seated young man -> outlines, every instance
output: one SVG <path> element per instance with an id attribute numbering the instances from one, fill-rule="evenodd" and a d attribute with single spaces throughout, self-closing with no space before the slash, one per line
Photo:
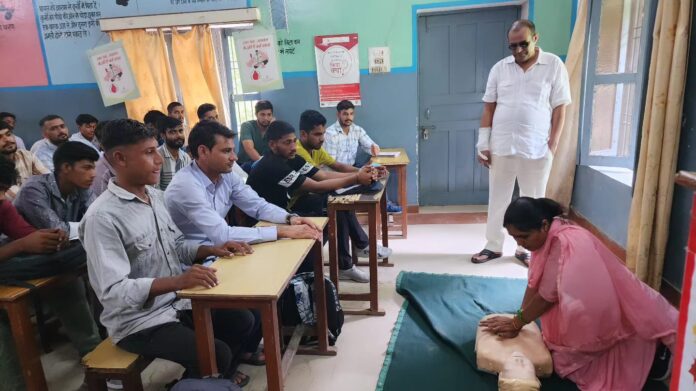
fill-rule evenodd
<path id="1" fill-rule="evenodd" d="M 218 284 L 215 269 L 193 263 L 214 256 L 228 256 L 235 252 L 247 253 L 248 247 L 244 244 L 227 242 L 215 247 L 201 245 L 185 240 L 165 207 L 163 193 L 153 187 L 158 181 L 163 158 L 157 152 L 155 134 L 137 121 L 123 119 L 110 122 L 102 140 L 105 150 L 112 155 L 116 177 L 109 183 L 108 188 L 90 207 L 80 224 L 79 235 L 87 253 L 88 269 L 91 284 L 104 309 L 101 319 L 114 343 L 125 350 L 153 358 L 161 358 L 179 363 L 186 368 L 185 376 L 200 377 L 190 301 L 177 299 L 175 291 L 200 286 L 209 288 Z M 246 310 L 215 310 L 212 315 L 218 368 L 223 376 L 231 376 L 237 384 L 247 384 L 249 377 L 241 373 L 233 373 L 239 351 L 255 352 L 261 338 L 258 312 Z M 182 265 L 190 266 L 185 272 Z"/>
<path id="2" fill-rule="evenodd" d="M 17 182 L 17 174 L 13 162 L 0 155 L 0 234 L 6 235 L 10 241 L 0 245 L 0 263 L 20 254 L 46 254 L 55 252 L 67 245 L 67 234 L 58 228 L 36 230 L 23 219 L 9 200 L 5 199 L 5 192 Z M 51 294 L 43 296 L 43 303 L 54 312 L 59 319 L 80 356 L 84 356 L 95 348 L 101 341 L 85 297 L 84 285 L 80 281 L 76 280 L 72 283 L 52 288 Z M 26 390 L 8 318 L 5 312 L 0 309 L 0 377 L 3 391 Z"/>
<path id="3" fill-rule="evenodd" d="M 100 151 L 101 147 L 100 143 L 95 135 L 95 131 L 98 123 L 98 119 L 90 114 L 79 114 L 75 121 L 79 131 L 75 133 L 68 139 L 71 141 L 77 141 L 82 142 L 89 146 L 93 147 L 96 151 Z"/>
<path id="4" fill-rule="evenodd" d="M 170 117 L 163 117 L 158 122 L 157 126 L 160 137 L 164 140 L 164 144 L 159 147 L 158 151 L 163 158 L 163 165 L 160 173 L 159 188 L 164 192 L 172 179 L 177 172 L 191 163 L 191 159 L 187 153 L 181 148 L 184 146 L 185 138 L 183 124 L 180 120 Z"/>
<path id="5" fill-rule="evenodd" d="M 143 119 L 144 125 L 153 132 L 155 133 L 157 141 L 160 146 L 163 144 L 164 140 L 162 139 L 157 131 L 157 124 L 161 118 L 166 117 L 166 114 L 158 110 L 149 110 L 145 115 Z"/>
<path id="6" fill-rule="evenodd" d="M 254 243 L 276 240 L 282 238 L 303 238 L 321 240 L 321 231 L 310 220 L 294 215 L 262 198 L 231 171 L 236 159 L 234 148 L 234 133 L 219 122 L 204 120 L 195 125 L 189 137 L 189 146 L 195 161 L 177 173 L 165 192 L 166 205 L 174 221 L 188 239 L 201 243 L 217 245 L 231 240 Z M 235 205 L 252 218 L 286 225 L 256 228 L 229 226 L 225 220 L 228 213 Z"/>
<path id="7" fill-rule="evenodd" d="M 354 173 L 341 173 L 321 171 L 296 154 L 297 147 L 295 130 L 288 122 L 276 121 L 270 125 L 266 135 L 270 151 L 253 168 L 247 183 L 263 197 L 269 201 L 283 208 L 291 207 L 295 211 L 310 215 L 324 214 L 327 192 L 357 184 L 369 185 L 379 173 L 369 165 Z M 358 222 L 354 212 L 340 211 L 337 215 L 337 226 L 340 278 L 364 283 L 369 282 L 369 275 L 353 265 L 350 253 L 349 237 L 361 257 L 369 256 L 368 237 Z M 390 249 L 379 246 L 377 252 L 380 258 L 388 257 L 391 253 Z M 299 195 L 295 205 L 288 205 L 288 199 Z M 305 195 L 300 196 L 298 192 L 305 193 L 319 193 L 321 196 Z"/>
<path id="8" fill-rule="evenodd" d="M 213 121 L 219 121 L 219 117 L 216 106 L 210 103 L 205 103 L 200 105 L 197 109 L 197 115 L 200 121 L 206 120 Z"/>
<path id="9" fill-rule="evenodd" d="M 104 151 L 97 162 L 95 167 L 96 175 L 90 187 L 92 193 L 92 197 L 95 199 L 103 193 L 107 188 L 109 181 L 116 175 L 110 162 L 112 158 L 109 154 Z M 99 122 L 95 131 L 96 137 L 101 140 L 104 136 L 109 120 Z"/>
<path id="10" fill-rule="evenodd" d="M 327 167 L 337 172 L 350 173 L 358 172 L 358 168 L 353 165 L 346 164 L 338 161 L 327 152 L 323 147 L 326 130 L 326 118 L 319 112 L 315 110 L 305 110 L 300 117 L 300 136 L 297 142 L 297 155 L 301 157 L 314 166 L 318 168 Z"/>
<path id="11" fill-rule="evenodd" d="M 11 126 L 7 123 L 0 120 L 0 155 L 13 162 L 18 173 L 16 183 L 9 189 L 5 193 L 5 198 L 11 201 L 15 198 L 23 184 L 33 175 L 45 174 L 50 172 L 38 159 L 33 153 L 25 149 L 19 149 L 16 139 Z"/>
<path id="12" fill-rule="evenodd" d="M 69 234 L 70 239 L 77 239 L 77 228 L 91 201 L 91 193 L 89 189 L 95 176 L 95 163 L 99 158 L 99 154 L 91 147 L 83 143 L 75 141 L 69 141 L 58 147 L 53 157 L 55 172 L 31 177 L 22 188 L 14 202 L 16 208 L 31 225 L 38 228 L 58 228 Z"/>
<path id="13" fill-rule="evenodd" d="M 268 147 L 264 138 L 268 127 L 273 119 L 273 106 L 271 102 L 266 100 L 260 100 L 255 105 L 255 111 L 256 119 L 242 123 L 240 133 L 240 146 L 239 150 L 238 163 L 246 173 L 250 172 L 253 163 L 259 160 L 268 151 Z"/>

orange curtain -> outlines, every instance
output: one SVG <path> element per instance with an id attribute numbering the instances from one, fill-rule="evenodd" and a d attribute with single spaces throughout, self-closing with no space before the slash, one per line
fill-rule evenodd
<path id="1" fill-rule="evenodd" d="M 151 110 L 158 110 L 166 112 L 166 106 L 171 102 L 176 100 L 176 96 L 171 68 L 164 36 L 161 31 L 151 33 L 142 29 L 138 30 L 131 30 L 115 31 L 110 33 L 112 41 L 122 41 L 134 74 L 141 97 L 137 99 L 131 100 L 125 102 L 128 117 L 142 122 L 145 114 Z"/>
<path id="2" fill-rule="evenodd" d="M 225 122 L 224 106 L 221 91 L 221 85 L 216 65 L 212 35 L 209 26 L 205 25 L 193 26 L 191 31 L 181 33 L 173 29 L 172 34 L 172 51 L 180 88 L 183 98 L 183 103 L 186 109 L 186 115 L 188 123 L 192 127 L 199 121 L 196 112 L 199 105 L 206 103 L 212 103 L 217 107 L 221 122 Z"/>

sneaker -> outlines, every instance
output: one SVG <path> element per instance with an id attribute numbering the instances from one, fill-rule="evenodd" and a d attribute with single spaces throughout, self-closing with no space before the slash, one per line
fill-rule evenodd
<path id="1" fill-rule="evenodd" d="M 392 255 L 392 250 L 386 247 L 378 245 L 377 250 L 377 258 L 380 259 L 387 258 Z M 369 250 L 370 252 L 369 245 L 364 248 L 365 249 L 361 249 L 353 248 L 358 257 L 363 258 L 369 258 Z"/>
<path id="2" fill-rule="evenodd" d="M 124 388 L 122 381 L 120 380 L 107 379 L 106 382 L 108 389 L 113 390 L 123 390 Z"/>
<path id="3" fill-rule="evenodd" d="M 340 280 L 350 280 L 361 283 L 365 283 L 369 282 L 369 274 L 359 269 L 354 265 L 353 265 L 351 269 L 343 270 L 339 270 L 338 276 Z"/>
<path id="4" fill-rule="evenodd" d="M 655 356 L 648 378 L 655 381 L 664 381 L 669 378 L 671 374 L 673 357 L 670 350 L 663 344 L 659 343 L 656 351 Z"/>
<path id="5" fill-rule="evenodd" d="M 399 214 L 402 213 L 402 208 L 398 205 L 394 203 L 390 202 L 387 202 L 386 209 L 387 213 L 395 214 Z"/>

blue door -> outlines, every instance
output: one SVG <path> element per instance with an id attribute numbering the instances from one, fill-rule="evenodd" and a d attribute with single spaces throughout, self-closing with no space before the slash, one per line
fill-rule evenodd
<path id="1" fill-rule="evenodd" d="M 480 118 L 483 106 L 482 100 L 490 67 L 509 54 L 507 47 L 507 30 L 513 21 L 519 18 L 519 7 L 497 7 L 418 16 L 418 82 L 419 104 L 419 181 L 420 205 L 451 205 L 486 204 L 488 199 L 488 171 L 477 163 L 475 149 Z"/>

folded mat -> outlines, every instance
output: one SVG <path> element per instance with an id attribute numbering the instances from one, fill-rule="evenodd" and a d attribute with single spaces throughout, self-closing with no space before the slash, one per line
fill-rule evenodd
<path id="1" fill-rule="evenodd" d="M 518 279 L 402 272 L 397 279 L 397 292 L 406 298 L 390 341 L 377 386 L 378 391 L 436 390 L 440 391 L 457 390 L 497 390 L 497 376 L 476 370 L 475 338 L 478 322 L 483 316 L 493 313 L 514 313 L 520 306 L 526 285 L 526 280 Z M 542 381 L 542 390 L 578 390 L 573 383 L 559 378 L 555 374 Z M 663 384 L 651 383 L 645 386 L 645 390 L 668 390 Z"/>

